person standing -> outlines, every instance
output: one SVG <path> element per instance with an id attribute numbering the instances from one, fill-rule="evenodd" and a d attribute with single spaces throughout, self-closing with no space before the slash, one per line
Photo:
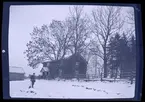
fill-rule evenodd
<path id="1" fill-rule="evenodd" d="M 36 81 L 35 77 L 35 73 L 32 73 L 34 74 L 30 76 L 31 86 L 31 88 L 34 88 L 35 81 Z M 29 86 L 29 88 L 30 88 L 30 87 Z"/>

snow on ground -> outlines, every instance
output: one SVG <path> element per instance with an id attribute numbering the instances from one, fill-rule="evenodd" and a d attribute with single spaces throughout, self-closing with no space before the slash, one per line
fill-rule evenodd
<path id="1" fill-rule="evenodd" d="M 129 83 L 121 82 L 102 82 L 98 81 L 90 82 L 66 81 L 48 80 L 36 80 L 36 82 L 34 88 L 35 89 L 28 89 L 30 82 L 29 80 L 26 80 L 22 81 L 10 81 L 10 95 L 11 97 L 24 98 L 60 98 L 79 99 L 84 98 L 88 99 L 107 98 L 134 98 L 135 84 L 130 85 Z"/>

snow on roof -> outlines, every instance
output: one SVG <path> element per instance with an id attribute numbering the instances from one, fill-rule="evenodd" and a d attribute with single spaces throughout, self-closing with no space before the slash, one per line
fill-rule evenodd
<path id="1" fill-rule="evenodd" d="M 10 66 L 9 68 L 9 72 L 18 73 L 25 73 L 22 67 Z"/>

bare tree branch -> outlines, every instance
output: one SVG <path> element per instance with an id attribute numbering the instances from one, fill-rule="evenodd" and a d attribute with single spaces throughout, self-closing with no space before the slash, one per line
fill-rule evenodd
<path id="1" fill-rule="evenodd" d="M 94 28 L 94 32 L 103 50 L 103 56 L 97 53 L 99 53 L 97 51 L 98 47 L 96 50 L 92 50 L 93 54 L 95 51 L 95 54 L 104 60 L 104 73 L 105 73 L 104 77 L 106 77 L 107 73 L 106 75 L 107 71 L 106 72 L 107 68 L 107 44 L 110 37 L 121 29 L 124 23 L 123 24 L 123 20 L 120 19 L 120 15 L 121 9 L 120 7 L 108 6 L 103 6 L 105 7 L 100 7 L 99 9 L 99 7 L 95 10 L 92 11 L 92 13 L 94 24 L 93 22 Z"/>
<path id="2" fill-rule="evenodd" d="M 88 22 L 90 21 L 85 17 L 87 16 L 84 16 L 83 10 L 83 6 L 75 6 L 71 8 L 70 9 L 70 14 L 71 14 L 69 18 L 71 19 L 69 19 L 72 25 L 71 32 L 72 30 L 72 36 L 70 41 L 71 43 L 69 47 L 70 51 L 73 53 L 79 53 L 77 52 L 82 53 L 80 52 L 85 45 L 86 41 L 87 40 L 89 36 L 88 36 L 90 31 L 89 30 L 88 28 L 90 27 Z"/>

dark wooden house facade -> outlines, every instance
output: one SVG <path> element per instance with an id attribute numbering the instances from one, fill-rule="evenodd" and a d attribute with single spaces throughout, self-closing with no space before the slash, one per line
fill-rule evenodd
<path id="1" fill-rule="evenodd" d="M 68 79 L 77 77 L 81 78 L 85 78 L 86 77 L 87 65 L 87 61 L 79 54 L 74 54 L 69 57 L 61 60 L 60 60 L 48 62 L 44 62 L 43 65 L 44 68 L 49 68 L 46 70 L 42 69 L 43 74 L 46 78 L 46 76 L 50 78 L 58 78 L 56 77 L 63 78 L 68 78 Z"/>

